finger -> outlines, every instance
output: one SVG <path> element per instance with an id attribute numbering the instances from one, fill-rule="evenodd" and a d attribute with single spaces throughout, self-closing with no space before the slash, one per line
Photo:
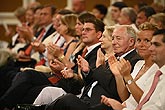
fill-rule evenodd
<path id="1" fill-rule="evenodd" d="M 80 59 L 84 59 L 83 58 L 80 54 L 78 57 L 78 61 Z"/>
<path id="2" fill-rule="evenodd" d="M 117 63 L 117 60 L 115 56 L 111 56 L 108 58 L 108 62 L 111 64 L 115 63 L 116 61 Z"/>
<path id="3" fill-rule="evenodd" d="M 127 59 L 127 64 L 131 70 L 132 67 L 131 64 Z"/>
<path id="4" fill-rule="evenodd" d="M 57 63 L 55 64 L 60 64 L 58 65 L 62 64 L 59 60 L 55 59 L 53 60 Z"/>
<path id="5" fill-rule="evenodd" d="M 34 46 L 38 47 L 40 44 L 40 42 L 36 42 L 38 41 L 34 42 Z"/>
<path id="6" fill-rule="evenodd" d="M 123 58 L 119 61 L 124 65 L 124 63 L 125 65 L 127 61 Z"/>

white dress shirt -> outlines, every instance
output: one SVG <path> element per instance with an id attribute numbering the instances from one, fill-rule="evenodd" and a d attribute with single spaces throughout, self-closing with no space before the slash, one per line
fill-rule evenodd
<path id="1" fill-rule="evenodd" d="M 156 71 L 160 68 L 156 65 L 158 64 L 153 64 L 146 72 L 146 73 L 141 76 L 136 82 L 137 85 L 144 91 L 146 84 L 148 80 L 152 75 L 156 73 Z M 130 109 L 130 110 L 134 110 L 136 107 L 138 103 L 137 103 L 131 93 L 129 97 L 125 102 L 126 102 L 126 107 Z M 134 79 L 137 75 L 140 70 L 143 66 L 145 62 L 144 60 L 141 60 L 139 61 L 135 64 L 133 72 L 132 71 L 131 75 L 133 78 Z"/>
<path id="2" fill-rule="evenodd" d="M 165 94 L 164 96 L 165 90 L 165 65 L 163 66 L 159 69 L 162 73 L 162 74 L 159 79 L 158 83 L 155 90 L 154 91 L 148 102 L 146 102 L 143 106 L 141 110 L 164 110 L 165 108 Z M 141 99 L 141 101 L 148 92 L 152 84 L 152 83 L 154 76 L 155 75 L 152 75 L 152 79 L 149 79 L 148 83 L 147 83 L 144 91 L 145 91 Z"/>

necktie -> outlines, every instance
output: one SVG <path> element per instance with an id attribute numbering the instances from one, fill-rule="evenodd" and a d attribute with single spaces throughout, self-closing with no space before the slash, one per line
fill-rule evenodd
<path id="1" fill-rule="evenodd" d="M 37 38 L 37 41 L 40 41 L 42 38 L 46 30 L 45 29 L 44 27 L 41 32 Z"/>
<path id="2" fill-rule="evenodd" d="M 34 66 L 37 66 L 44 65 L 46 61 L 44 58 L 45 57 L 41 58 L 41 60 Z"/>
<path id="3" fill-rule="evenodd" d="M 60 39 L 60 34 L 57 39 L 54 44 L 58 44 L 57 43 Z"/>
<path id="4" fill-rule="evenodd" d="M 61 73 L 59 74 L 57 74 L 53 73 L 55 74 L 47 79 L 53 84 L 56 84 L 58 81 L 62 79 L 62 77 Z"/>
<path id="5" fill-rule="evenodd" d="M 85 47 L 83 51 L 81 57 L 82 55 L 83 59 L 88 51 L 86 47 Z"/>
<path id="6" fill-rule="evenodd" d="M 30 44 L 25 51 L 25 55 L 29 56 L 32 50 L 32 46 Z M 45 28 L 43 28 L 40 34 L 37 38 L 37 39 L 35 40 L 40 41 L 43 36 L 45 32 Z"/>
<path id="7" fill-rule="evenodd" d="M 154 78 L 153 82 L 149 91 L 143 99 L 138 105 L 136 109 L 137 110 L 141 110 L 142 106 L 148 101 L 155 89 L 159 80 L 159 76 L 163 73 L 162 72 L 158 70 L 155 75 Z"/>

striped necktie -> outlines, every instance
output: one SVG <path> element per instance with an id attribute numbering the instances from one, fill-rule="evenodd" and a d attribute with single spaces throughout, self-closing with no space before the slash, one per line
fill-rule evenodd
<path id="1" fill-rule="evenodd" d="M 136 109 L 137 110 L 141 110 L 142 106 L 149 100 L 156 87 L 159 80 L 159 76 L 163 73 L 162 72 L 158 70 L 155 75 L 154 78 L 153 82 L 149 91 L 146 95 L 138 105 Z"/>
<path id="2" fill-rule="evenodd" d="M 30 45 L 26 48 L 25 53 L 25 55 L 30 56 L 32 49 L 32 45 Z M 36 40 L 38 41 L 42 41 L 41 40 L 45 32 L 45 28 L 43 28 L 41 32 L 40 33 L 40 34 L 37 38 Z"/>

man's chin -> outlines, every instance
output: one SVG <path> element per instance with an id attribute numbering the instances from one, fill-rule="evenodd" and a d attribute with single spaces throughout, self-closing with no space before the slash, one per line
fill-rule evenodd
<path id="1" fill-rule="evenodd" d="M 155 56 L 151 55 L 151 58 L 154 63 L 155 61 Z"/>

